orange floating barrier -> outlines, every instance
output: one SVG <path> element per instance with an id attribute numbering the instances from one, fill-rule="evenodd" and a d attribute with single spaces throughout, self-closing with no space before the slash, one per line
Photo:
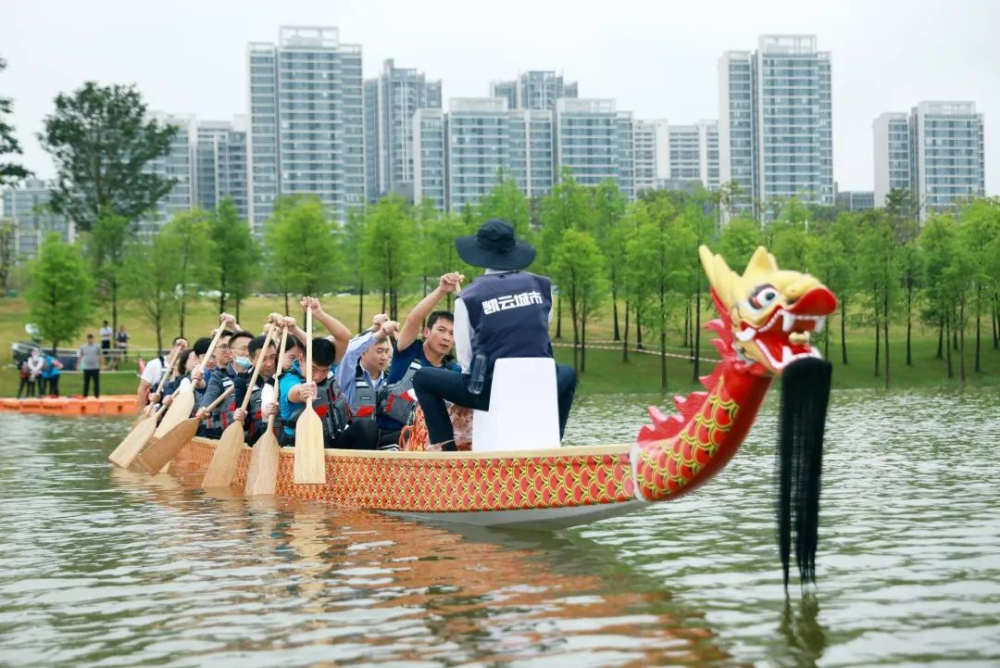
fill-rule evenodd
<path id="1" fill-rule="evenodd" d="M 136 403 L 134 395 L 111 395 L 104 397 L 98 398 L 72 397 L 52 397 L 19 399 L 13 398 L 0 398 L 0 411 L 70 416 L 99 416 L 103 415 L 112 416 L 120 416 L 134 413 L 136 409 Z"/>

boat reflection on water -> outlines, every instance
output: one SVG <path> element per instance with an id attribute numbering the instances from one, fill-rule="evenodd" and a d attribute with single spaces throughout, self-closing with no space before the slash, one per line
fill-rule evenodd
<path id="1" fill-rule="evenodd" d="M 255 606 L 254 621 L 232 619 L 235 628 L 222 633 L 216 618 L 214 639 L 225 637 L 224 653 L 265 652 L 292 666 L 309 656 L 307 663 L 368 661 L 377 662 L 401 661 L 491 665 L 530 661 L 532 665 L 567 665 L 573 661 L 589 666 L 728 665 L 734 663 L 700 613 L 678 602 L 656 582 L 647 580 L 617 562 L 611 549 L 560 535 L 480 529 L 456 531 L 372 513 L 278 499 L 247 499 L 227 490 L 211 496 L 195 487 L 198 481 L 164 475 L 152 477 L 115 470 L 115 484 L 175 512 L 166 520 L 176 526 L 175 540 L 185 540 L 186 529 L 198 536 L 227 535 L 225 555 L 212 555 L 216 578 L 220 577 L 218 559 L 224 559 L 224 586 L 242 607 Z"/>

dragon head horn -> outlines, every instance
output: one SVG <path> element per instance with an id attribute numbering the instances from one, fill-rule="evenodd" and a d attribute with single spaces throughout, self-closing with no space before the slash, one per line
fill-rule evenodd
<path id="1" fill-rule="evenodd" d="M 700 258 L 710 284 L 727 310 L 732 308 L 734 304 L 740 300 L 742 296 L 740 288 L 741 278 L 753 275 L 765 275 L 779 270 L 773 255 L 762 246 L 757 248 L 750 260 L 742 276 L 733 271 L 728 265 L 721 255 L 712 253 L 707 246 L 703 245 L 699 248 Z"/>

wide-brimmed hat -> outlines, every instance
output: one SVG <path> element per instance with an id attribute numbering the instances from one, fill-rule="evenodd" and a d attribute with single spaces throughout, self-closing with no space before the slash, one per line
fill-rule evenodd
<path id="1" fill-rule="evenodd" d="M 457 237 L 455 244 L 459 255 L 468 264 L 479 267 L 504 270 L 517 270 L 525 268 L 532 263 L 536 255 L 536 249 L 525 241 L 516 239 L 514 229 L 507 221 L 492 219 L 484 223 L 474 235 Z"/>

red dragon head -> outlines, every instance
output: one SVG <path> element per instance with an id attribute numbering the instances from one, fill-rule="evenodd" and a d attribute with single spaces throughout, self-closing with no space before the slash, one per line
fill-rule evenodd
<path id="1" fill-rule="evenodd" d="M 779 269 L 774 257 L 762 246 L 756 250 L 742 275 L 733 272 L 722 257 L 701 246 L 699 250 L 702 263 L 708 277 L 716 306 L 720 314 L 731 326 L 734 339 L 733 346 L 740 361 L 753 372 L 780 375 L 789 364 L 801 359 L 821 356 L 811 342 L 811 333 L 822 331 L 826 318 L 837 309 L 837 300 L 833 293 L 816 278 L 799 272 Z"/>

